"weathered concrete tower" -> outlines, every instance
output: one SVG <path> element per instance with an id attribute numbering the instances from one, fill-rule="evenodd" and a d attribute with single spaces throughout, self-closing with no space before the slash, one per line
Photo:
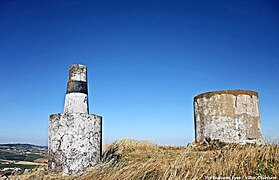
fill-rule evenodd
<path id="1" fill-rule="evenodd" d="M 70 66 L 68 82 L 65 100 L 64 114 L 54 114 L 50 115 L 49 126 L 48 151 L 49 156 L 48 159 L 48 168 L 56 173 L 60 172 L 64 175 L 66 175 L 84 170 L 88 167 L 93 166 L 99 163 L 101 157 L 102 137 L 102 117 L 94 114 L 89 114 L 88 101 L 87 74 L 87 70 L 84 65 L 77 64 Z"/>
<path id="2" fill-rule="evenodd" d="M 207 138 L 213 139 L 217 139 L 223 142 L 230 143 L 262 143 L 262 138 L 259 107 L 258 100 L 258 94 L 257 92 L 242 90 L 226 90 L 222 91 L 218 91 L 205 93 L 199 95 L 194 98 L 194 109 L 195 131 L 195 140 L 199 142 L 203 141 Z"/>

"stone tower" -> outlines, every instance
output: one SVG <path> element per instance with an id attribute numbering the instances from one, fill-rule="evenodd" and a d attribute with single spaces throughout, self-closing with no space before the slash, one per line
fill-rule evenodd
<path id="1" fill-rule="evenodd" d="M 194 110 L 195 132 L 195 140 L 199 142 L 203 141 L 207 138 L 213 139 L 217 139 L 223 142 L 230 143 L 238 143 L 242 144 L 247 143 L 262 143 L 262 137 L 260 119 L 260 115 L 258 99 L 258 94 L 257 92 L 242 90 L 226 90 L 222 91 L 218 91 L 205 93 L 199 95 L 194 98 Z"/>
<path id="2" fill-rule="evenodd" d="M 48 168 L 56 173 L 62 172 L 63 175 L 67 175 L 72 173 L 76 173 L 96 164 L 99 163 L 101 157 L 102 137 L 102 117 L 94 114 L 89 114 L 88 101 L 87 74 L 87 69 L 84 65 L 76 64 L 70 66 L 65 102 L 64 109 L 64 114 L 54 114 L 50 115 L 49 124 L 48 153 Z"/>

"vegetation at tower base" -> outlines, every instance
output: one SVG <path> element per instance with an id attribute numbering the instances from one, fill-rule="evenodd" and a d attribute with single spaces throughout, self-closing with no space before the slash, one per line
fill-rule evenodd
<path id="1" fill-rule="evenodd" d="M 117 141 L 104 147 L 103 156 L 103 161 L 95 167 L 90 168 L 85 172 L 71 176 L 64 176 L 51 174 L 44 168 L 19 176 L 10 176 L 11 179 L 85 179 L 104 180 L 127 179 L 206 179 L 206 177 L 262 177 L 279 178 L 279 144 L 273 143 L 260 145 L 248 144 L 244 145 L 234 144 L 225 144 L 215 140 L 213 141 L 208 139 L 202 143 L 193 143 L 189 144 L 185 147 L 161 146 L 146 141 L 124 140 Z"/>

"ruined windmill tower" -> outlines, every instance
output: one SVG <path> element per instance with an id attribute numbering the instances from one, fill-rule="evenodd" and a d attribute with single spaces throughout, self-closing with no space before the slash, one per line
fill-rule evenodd
<path id="1" fill-rule="evenodd" d="M 88 101 L 87 74 L 87 70 L 84 65 L 76 64 L 70 66 L 64 109 L 64 114 L 54 114 L 50 115 L 49 124 L 48 153 L 48 168 L 56 173 L 60 172 L 64 175 L 66 175 L 84 170 L 88 167 L 96 165 L 100 160 L 101 156 L 102 138 L 102 117 L 94 114 L 89 114 Z"/>
<path id="2" fill-rule="evenodd" d="M 249 143 L 262 143 L 262 137 L 260 119 L 260 114 L 258 100 L 258 93 L 253 91 L 239 90 L 226 90 L 222 91 L 217 91 L 205 93 L 199 95 L 194 98 L 194 103 L 195 137 L 196 142 L 203 142 L 206 138 L 210 138 L 211 140 L 216 139 L 226 143 L 238 143 L 242 144 Z"/>

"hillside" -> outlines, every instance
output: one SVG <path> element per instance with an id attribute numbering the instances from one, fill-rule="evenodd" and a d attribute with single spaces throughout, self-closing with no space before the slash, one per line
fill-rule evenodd
<path id="1" fill-rule="evenodd" d="M 214 141 L 207 142 L 202 144 L 194 143 L 190 144 L 186 147 L 159 146 L 148 142 L 129 140 L 120 140 L 104 148 L 103 162 L 97 166 L 92 168 L 85 172 L 72 177 L 64 177 L 63 179 L 85 179 L 104 180 L 127 179 L 204 179 L 212 177 L 231 177 L 254 178 L 252 177 L 272 178 L 279 177 L 279 148 L 278 144 L 255 145 L 239 145 L 233 144 L 227 145 Z M 60 175 L 56 176 L 51 173 L 47 172 L 46 168 L 40 168 L 35 171 L 19 176 L 14 176 L 10 179 L 61 179 Z"/>
<path id="2" fill-rule="evenodd" d="M 27 171 L 31 169 L 37 168 L 39 166 L 46 166 L 47 158 L 46 159 L 47 151 L 47 147 L 45 146 L 39 146 L 28 144 L 0 144 L 0 178 L 4 176 L 7 176 L 13 174 L 22 174 L 27 168 Z"/>
<path id="3" fill-rule="evenodd" d="M 28 156 L 28 154 L 37 154 L 43 157 L 45 157 L 47 153 L 47 146 L 40 146 L 28 144 L 21 144 L 17 143 L 19 144 L 0 144 L 0 158 L 3 159 L 7 159 L 12 158 L 9 160 L 13 160 L 12 154 L 17 154 L 18 156 L 22 156 L 22 158 L 19 157 L 19 160 L 23 160 L 23 156 Z M 7 155 L 4 153 L 11 154 L 11 156 Z M 16 156 L 15 158 L 14 156 L 15 160 L 17 160 Z"/>
<path id="4" fill-rule="evenodd" d="M 45 146 L 39 146 L 28 144 L 0 144 L 0 168 L 4 165 L 2 164 L 1 166 L 1 162 L 10 162 L 27 161 L 32 162 L 38 159 L 45 158 L 46 158 L 47 154 L 47 147 Z"/>

